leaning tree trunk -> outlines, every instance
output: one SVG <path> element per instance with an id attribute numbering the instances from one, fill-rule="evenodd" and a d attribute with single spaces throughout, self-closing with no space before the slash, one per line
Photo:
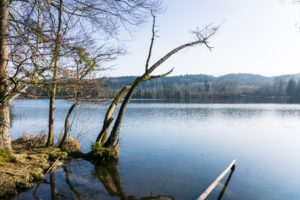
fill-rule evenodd
<path id="1" fill-rule="evenodd" d="M 102 129 L 99 134 L 96 140 L 95 145 L 89 155 L 96 159 L 107 159 L 116 157 L 118 155 L 119 133 L 120 128 L 123 117 L 127 106 L 133 94 L 136 89 L 142 82 L 150 80 L 154 78 L 160 78 L 166 76 L 171 73 L 173 69 L 164 74 L 158 75 L 152 75 L 152 72 L 172 56 L 182 50 L 186 48 L 191 47 L 197 45 L 204 45 L 210 49 L 212 48 L 208 44 L 208 39 L 217 32 L 217 27 L 210 28 L 207 26 L 202 30 L 193 32 L 197 38 L 196 40 L 179 46 L 170 51 L 164 56 L 156 62 L 150 67 L 148 67 L 149 65 L 154 40 L 156 31 L 155 30 L 155 16 L 153 16 L 152 35 L 151 42 L 146 63 L 145 71 L 142 75 L 138 77 L 130 84 L 122 89 L 115 97 L 107 111 L 103 124 Z M 113 121 L 113 113 L 115 112 L 117 105 L 124 96 L 124 99 L 122 103 L 118 112 L 114 125 L 108 137 L 109 128 Z"/>
<path id="2" fill-rule="evenodd" d="M 151 66 L 149 69 L 146 69 L 146 72 L 135 80 L 131 85 L 131 86 L 126 95 L 118 113 L 117 117 L 110 135 L 104 145 L 106 147 L 113 147 L 117 145 L 118 141 L 119 132 L 121 124 L 127 104 L 128 104 L 135 90 L 142 82 L 150 80 L 154 78 L 160 78 L 166 76 L 171 73 L 173 69 L 168 72 L 167 73 L 155 76 L 151 75 L 152 72 L 169 58 L 173 55 L 177 53 L 179 51 L 185 48 L 193 46 L 199 44 L 203 43 L 201 39 L 196 41 L 184 44 L 174 49 L 168 53 Z"/>
<path id="3" fill-rule="evenodd" d="M 64 129 L 64 133 L 61 140 L 59 144 L 59 148 L 63 149 L 65 145 L 67 137 L 69 133 L 70 129 L 70 118 L 73 111 L 78 104 L 77 100 L 75 100 L 75 101 L 71 106 L 68 111 L 67 115 L 65 119 Z"/>
<path id="4" fill-rule="evenodd" d="M 109 128 L 113 120 L 113 114 L 118 104 L 126 93 L 127 93 L 131 86 L 132 85 L 128 85 L 128 86 L 123 87 L 115 97 L 110 105 L 110 106 L 107 111 L 104 119 L 102 128 L 100 132 L 97 137 L 96 142 L 96 143 L 100 143 L 104 144 L 106 141 L 108 133 Z"/>
<path id="5" fill-rule="evenodd" d="M 1 0 L 0 5 L 0 148 L 7 148 L 11 150 L 11 144 L 10 127 L 9 102 L 8 97 L 9 87 L 8 78 L 9 78 L 8 71 L 8 61 L 9 57 L 8 52 L 8 38 L 9 16 L 9 0 Z"/>
<path id="6" fill-rule="evenodd" d="M 49 113 L 48 132 L 48 136 L 46 146 L 53 146 L 54 134 L 54 120 L 55 104 L 56 92 L 57 88 L 58 72 L 59 59 L 60 55 L 60 50 L 61 34 L 60 34 L 62 27 L 62 19 L 63 5 L 63 1 L 61 0 L 59 1 L 58 16 L 58 26 L 56 34 L 54 51 L 53 54 L 53 64 L 54 62 L 53 71 L 53 75 L 51 89 L 50 94 Z"/>

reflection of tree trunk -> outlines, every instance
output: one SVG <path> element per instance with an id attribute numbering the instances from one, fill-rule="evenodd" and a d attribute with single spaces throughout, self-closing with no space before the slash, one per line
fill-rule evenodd
<path id="1" fill-rule="evenodd" d="M 99 179 L 107 191 L 111 196 L 117 196 L 121 199 L 124 200 L 129 200 L 129 199 L 133 200 L 137 200 L 134 195 L 127 196 L 122 186 L 121 179 L 118 168 L 118 161 L 116 160 L 110 160 L 110 161 L 98 163 L 98 165 L 95 165 L 95 171 L 93 175 L 94 176 Z M 152 196 L 152 195 L 148 197 L 142 197 L 141 200 L 157 200 L 159 199 L 174 200 L 175 198 L 169 195 L 162 195 Z"/>
<path id="2" fill-rule="evenodd" d="M 112 160 L 114 161 L 104 162 L 98 165 L 95 165 L 95 170 L 94 174 L 101 182 L 105 188 L 111 196 L 117 196 L 121 198 L 122 200 L 126 200 L 127 198 L 122 186 L 121 183 L 119 172 L 117 166 L 117 162 L 116 160 Z"/>
<path id="3" fill-rule="evenodd" d="M 0 5 L 0 61 L 0 148 L 7 148 L 11 150 L 10 124 L 9 111 L 9 103 L 7 97 L 8 92 L 9 88 L 8 79 L 8 69 L 7 71 L 8 65 L 9 56 L 8 51 L 8 38 L 9 16 L 9 0 L 1 0 Z"/>
<path id="4" fill-rule="evenodd" d="M 51 172 L 49 176 L 50 176 L 50 183 L 51 197 L 52 200 L 56 200 L 58 199 L 57 197 L 55 185 L 55 173 L 53 172 Z"/>
<path id="5" fill-rule="evenodd" d="M 78 200 L 82 199 L 81 198 L 80 193 L 77 191 L 76 190 L 72 184 L 70 180 L 70 175 L 69 171 L 66 166 L 63 166 L 63 169 L 65 173 L 66 178 L 66 182 L 70 188 L 73 193 L 74 191 L 74 193 L 76 196 Z"/>

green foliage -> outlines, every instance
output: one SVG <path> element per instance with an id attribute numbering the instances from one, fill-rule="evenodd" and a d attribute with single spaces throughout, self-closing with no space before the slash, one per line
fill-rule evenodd
<path id="1" fill-rule="evenodd" d="M 156 79 L 142 83 L 133 95 L 133 98 L 144 99 L 156 99 L 193 100 L 206 102 L 215 101 L 225 102 L 234 101 L 252 101 L 256 102 L 256 100 L 267 102 L 275 100 L 276 101 L 284 101 L 289 95 L 291 99 L 299 101 L 300 99 L 300 82 L 295 80 L 300 79 L 300 75 L 285 75 L 274 77 L 266 77 L 258 75 L 244 74 L 231 74 L 217 77 L 203 75 L 195 75 L 173 76 Z M 95 99 L 104 98 L 114 98 L 117 91 L 129 84 L 137 78 L 133 76 L 129 76 L 127 77 L 115 77 L 104 79 L 98 79 L 99 83 L 105 83 L 103 87 L 91 87 L 83 92 L 83 96 Z M 64 87 L 62 91 L 58 91 L 58 97 L 63 98 L 68 97 L 64 92 Z M 44 94 L 42 90 L 36 90 L 35 94 Z M 30 87 L 27 91 L 33 92 Z M 122 96 L 116 100 L 121 101 Z M 87 79 L 86 81 L 96 81 Z M 85 53 L 82 48 L 82 53 Z"/>
<path id="2" fill-rule="evenodd" d="M 79 61 L 80 64 L 84 64 L 87 69 L 90 70 L 94 70 L 97 66 L 96 61 L 96 57 L 91 57 L 89 53 L 87 53 L 85 49 L 81 47 L 77 47 L 79 48 L 76 48 L 76 51 L 78 55 L 80 60 Z"/>
<path id="3" fill-rule="evenodd" d="M 0 148 L 0 162 L 15 162 L 16 160 L 15 156 L 13 154 L 9 149 L 5 148 Z"/>
<path id="4" fill-rule="evenodd" d="M 296 83 L 292 78 L 291 80 L 289 80 L 286 90 L 287 95 L 289 96 L 293 96 L 295 95 L 297 90 Z"/>
<path id="5" fill-rule="evenodd" d="M 286 93 L 289 97 L 294 98 L 300 97 L 300 81 L 298 81 L 298 84 L 294 79 L 290 79 L 288 82 L 286 89 Z"/>

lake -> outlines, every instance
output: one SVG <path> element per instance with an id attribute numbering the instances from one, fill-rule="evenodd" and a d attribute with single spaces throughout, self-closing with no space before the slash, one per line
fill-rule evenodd
<path id="1" fill-rule="evenodd" d="M 72 161 L 62 168 L 57 169 L 54 173 L 48 174 L 45 182 L 35 185 L 33 189 L 20 194 L 14 199 L 50 199 L 54 194 L 61 199 L 156 199 L 176 199 L 183 200 L 196 199 L 226 167 L 232 160 L 236 158 L 236 168 L 233 173 L 223 197 L 220 193 L 226 178 L 222 182 L 207 199 L 238 200 L 253 200 L 300 199 L 300 105 L 296 104 L 226 104 L 168 103 L 132 101 L 128 106 L 121 130 L 121 139 L 120 156 L 118 161 L 104 163 L 97 166 L 83 160 Z M 47 129 L 48 113 L 48 100 L 15 100 L 14 105 L 14 118 L 12 126 L 12 138 L 16 138 L 24 132 L 39 133 Z M 78 109 L 73 121 L 72 134 L 79 136 L 83 152 L 89 151 L 90 146 L 101 128 L 103 117 L 108 105 L 101 103 L 85 103 Z M 71 103 L 63 100 L 57 100 L 56 119 L 56 133 L 62 132 L 65 115 Z"/>

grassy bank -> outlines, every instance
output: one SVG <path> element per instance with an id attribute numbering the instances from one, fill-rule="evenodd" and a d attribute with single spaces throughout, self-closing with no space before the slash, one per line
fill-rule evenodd
<path id="1" fill-rule="evenodd" d="M 5 149 L 0 149 L 0 199 L 5 199 L 17 194 L 19 192 L 29 189 L 33 186 L 34 182 L 43 180 L 46 173 L 52 170 L 56 167 L 63 165 L 63 163 L 68 157 L 68 153 L 57 148 L 53 147 L 44 148 L 44 138 L 39 136 L 30 138 L 23 137 L 13 141 L 13 153 L 11 153 Z"/>

